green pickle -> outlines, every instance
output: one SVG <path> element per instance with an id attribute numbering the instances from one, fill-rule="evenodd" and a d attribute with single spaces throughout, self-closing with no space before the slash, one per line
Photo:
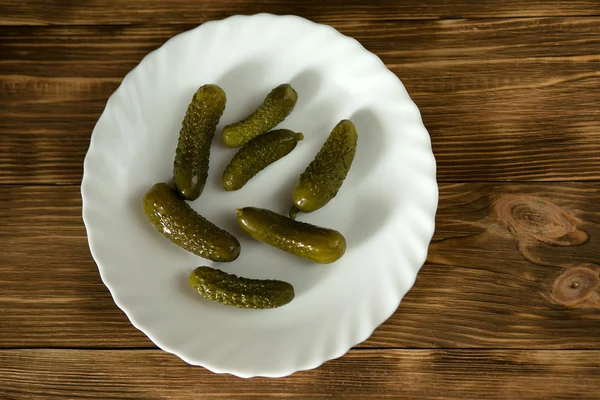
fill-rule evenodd
<path id="1" fill-rule="evenodd" d="M 354 124 L 348 120 L 342 120 L 332 131 L 318 153 L 315 158 L 301 175 L 293 194 L 293 206 L 290 212 L 290 217 L 295 218 L 297 212 L 300 211 L 308 213 L 321 208 L 336 196 L 346 177 L 353 161 L 357 146 L 358 136 Z"/>
<path id="2" fill-rule="evenodd" d="M 239 147 L 247 143 L 252 139 L 269 131 L 286 118 L 292 111 L 297 101 L 298 96 L 295 90 L 288 84 L 282 84 L 272 90 L 267 96 L 259 108 L 243 120 L 237 123 L 226 126 L 222 132 L 222 136 L 224 144 L 229 147 Z"/>
<path id="3" fill-rule="evenodd" d="M 228 191 L 233 191 L 242 188 L 249 180 L 266 167 L 290 153 L 296 146 L 298 142 L 303 139 L 302 133 L 296 133 L 290 130 L 284 129 L 272 131 L 254 138 L 238 151 L 226 168 L 223 175 L 222 181 L 224 189 Z"/>
<path id="4" fill-rule="evenodd" d="M 209 166 L 210 149 L 217 125 L 223 113 L 226 102 L 225 92 L 218 85 L 204 85 L 196 91 L 188 108 L 181 127 L 174 165 L 174 180 L 177 191 L 182 198 L 189 200 L 196 200 L 202 192 L 207 179 Z"/>
<path id="5" fill-rule="evenodd" d="M 143 201 L 144 210 L 147 217 L 154 225 L 160 233 L 179 246 L 201 257 L 218 262 L 229 262 L 237 259 L 240 253 L 240 243 L 234 236 L 218 227 L 197 213 L 183 200 L 177 194 L 167 183 L 157 183 L 145 195 Z"/>
<path id="6" fill-rule="evenodd" d="M 200 294 L 204 297 L 218 302 L 225 305 L 241 308 L 267 309 L 280 307 L 292 301 L 295 295 L 293 286 L 287 282 L 275 280 L 247 279 L 215 269 L 203 266 L 195 269 L 191 274 L 189 280 L 191 286 Z"/>
<path id="7" fill-rule="evenodd" d="M 297 221 L 269 210 L 252 207 L 246 207 L 237 210 L 238 222 L 247 233 L 255 239 L 300 257 L 324 264 L 333 263 L 344 255 L 346 248 L 346 241 L 343 235 L 337 231 Z"/>

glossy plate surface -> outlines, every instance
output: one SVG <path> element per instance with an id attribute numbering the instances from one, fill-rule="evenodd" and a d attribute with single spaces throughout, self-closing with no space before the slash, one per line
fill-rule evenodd
<path id="1" fill-rule="evenodd" d="M 334 29 L 298 17 L 261 14 L 209 22 L 173 38 L 146 57 L 126 77 L 110 99 L 93 132 L 85 162 L 82 186 L 83 212 L 90 248 L 103 280 L 117 304 L 133 323 L 161 348 L 193 364 L 243 377 L 260 376 L 278 377 L 314 367 L 343 354 L 366 338 L 394 312 L 422 267 L 433 232 L 438 193 L 430 140 L 417 108 L 396 76 L 355 40 L 342 35 Z M 242 254 L 234 263 L 215 264 L 180 249 L 160 235 L 143 215 L 142 196 L 155 182 L 172 182 L 173 161 L 180 125 L 192 95 L 199 86 L 215 82 L 227 92 L 228 102 L 213 144 L 208 182 L 202 196 L 191 204 L 194 209 L 241 240 Z M 348 249 L 342 260 L 330 265 L 313 264 L 250 239 L 237 226 L 235 208 L 252 205 L 286 213 L 291 204 L 291 193 L 301 172 L 313 158 L 331 130 L 342 119 L 352 119 L 360 135 L 354 164 L 338 196 L 323 209 L 298 219 L 339 230 L 347 239 Z M 242 118 L 258 106 L 272 88 L 286 81 L 300 94 L 296 109 L 280 126 L 304 133 L 305 138 L 290 155 L 269 167 L 237 192 L 225 192 L 221 185 L 222 172 L 236 150 L 224 148 L 219 129 Z M 263 311 L 231 308 L 203 299 L 188 286 L 188 274 L 199 265 L 213 266 L 245 277 L 287 280 L 295 286 L 296 299 L 283 308 Z"/>

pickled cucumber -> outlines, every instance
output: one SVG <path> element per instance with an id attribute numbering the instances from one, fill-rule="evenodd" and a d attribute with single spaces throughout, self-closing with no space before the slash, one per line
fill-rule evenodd
<path id="1" fill-rule="evenodd" d="M 319 263 L 328 264 L 340 259 L 346 251 L 346 241 L 342 234 L 337 231 L 297 221 L 269 210 L 252 207 L 247 207 L 237 210 L 238 221 L 242 228 L 252 237 L 267 244 L 295 255 Z"/>
<path id="2" fill-rule="evenodd" d="M 255 137 L 265 133 L 273 128 L 287 117 L 293 109 L 297 101 L 297 92 L 288 84 L 282 84 L 275 88 L 269 93 L 260 107 L 242 121 L 225 127 L 222 132 L 223 141 L 226 146 L 231 147 L 238 147 L 243 145 Z"/>
<path id="3" fill-rule="evenodd" d="M 189 280 L 191 286 L 200 294 L 206 298 L 216 301 L 223 304 L 240 308 L 247 308 L 264 309 L 280 307 L 292 301 L 295 295 L 293 286 L 287 282 L 274 280 L 247 279 L 215 269 L 204 266 L 195 269 L 191 274 Z"/>
<path id="4" fill-rule="evenodd" d="M 293 207 L 290 212 L 290 217 L 295 218 L 297 211 L 312 212 L 324 206 L 336 196 L 345 179 L 353 161 L 356 151 L 358 136 L 354 124 L 348 120 L 342 120 L 332 131 L 318 153 L 315 158 L 301 175 L 293 194 Z"/>
<path id="5" fill-rule="evenodd" d="M 144 210 L 147 217 L 154 225 L 160 233 L 181 247 L 199 256 L 214 261 L 227 262 L 235 260 L 240 255 L 240 243 L 234 236 L 216 226 L 197 213 L 183 200 L 177 194 L 167 183 L 158 183 L 147 192 L 143 200 Z"/>
<path id="6" fill-rule="evenodd" d="M 203 190 L 208 175 L 210 148 L 218 122 L 224 110 L 226 102 L 226 96 L 223 90 L 217 85 L 204 85 L 196 91 L 188 108 L 181 127 L 174 165 L 174 180 L 177 191 L 182 198 L 189 200 L 194 200 L 198 198 Z"/>
<path id="7" fill-rule="evenodd" d="M 242 148 L 238 152 L 227 166 L 224 172 L 222 180 L 224 189 L 230 191 L 237 190 L 241 188 L 253 177 L 263 169 L 291 152 L 296 146 L 298 142 L 303 139 L 302 133 L 296 133 L 290 130 L 284 129 L 279 129 L 259 136 L 251 140 Z"/>

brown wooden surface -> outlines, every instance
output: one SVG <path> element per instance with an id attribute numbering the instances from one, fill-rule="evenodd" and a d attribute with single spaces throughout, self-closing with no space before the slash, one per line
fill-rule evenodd
<path id="1" fill-rule="evenodd" d="M 6 0 L 0 6 L 0 399 L 76 398 L 145 399 L 355 398 L 472 399 L 600 399 L 600 146 L 600 1 L 587 1 L 374 1 L 220 1 Z M 102 284 L 89 251 L 82 221 L 79 185 L 90 133 L 109 96 L 143 56 L 174 35 L 211 19 L 261 11 L 298 14 L 330 25 L 360 41 L 400 77 L 421 110 L 438 162 L 440 197 L 436 231 L 425 266 L 396 313 L 365 342 L 340 359 L 281 380 L 257 379 L 243 380 L 192 367 L 159 350 L 127 321 Z"/>
<path id="2" fill-rule="evenodd" d="M 36 399 L 40 398 L 91 399 L 105 398 L 116 399 L 260 399 L 267 396 L 278 399 L 392 399 L 440 400 L 449 398 L 478 400 L 485 399 L 566 399 L 571 398 L 597 400 L 597 373 L 600 366 L 600 351 L 486 350 L 353 350 L 343 358 L 326 363 L 317 370 L 300 372 L 288 377 L 279 379 L 259 378 L 244 380 L 230 376 L 216 375 L 202 369 L 191 367 L 172 355 L 156 350 L 141 351 L 39 350 L 0 350 L 0 398 L 10 400 Z M 135 385 L 130 384 L 132 375 L 136 377 Z"/>
<path id="3" fill-rule="evenodd" d="M 355 0 L 330 0 L 326 2 L 315 0 L 262 0 L 258 1 L 244 0 L 207 0 L 200 3 L 183 0 L 165 0 L 159 1 L 137 0 L 88 0 L 84 1 L 60 0 L 4 0 L 0 14 L 0 25 L 92 24 L 173 23 L 200 23 L 214 19 L 221 19 L 234 14 L 252 14 L 262 12 L 268 12 L 276 14 L 294 14 L 320 22 L 329 23 L 336 21 L 361 20 L 366 21 L 391 21 L 419 19 L 435 19 L 558 16 L 600 16 L 600 4 L 594 0 L 563 1 L 559 0 L 523 0 L 516 2 L 510 2 L 499 0 L 481 0 L 477 1 L 461 0 L 448 1 L 444 0 L 412 0 L 400 1 L 378 0 L 369 1 Z"/>
<path id="4" fill-rule="evenodd" d="M 600 18 L 581 18 L 549 18 L 449 21 L 362 22 L 346 21 L 332 23 L 339 31 L 357 38 L 370 50 L 375 52 L 400 77 L 420 109 L 432 137 L 440 181 L 559 180 L 600 180 L 600 139 L 598 125 L 600 113 Z M 1 26 L 2 60 L 0 64 L 0 106 L 4 110 L 0 125 L 0 137 L 4 146 L 11 150 L 0 157 L 0 183 L 46 183 L 77 184 L 81 181 L 82 163 L 93 127 L 108 97 L 118 86 L 123 76 L 150 51 L 158 47 L 171 36 L 194 26 L 159 26 L 125 27 L 99 26 L 14 28 Z"/>
<path id="5" fill-rule="evenodd" d="M 600 349 L 600 335 L 590 334 L 600 331 L 600 295 L 591 302 L 583 294 L 580 302 L 564 304 L 553 297 L 554 284 L 565 270 L 581 265 L 599 274 L 600 265 L 587 265 L 600 260 L 600 187 L 590 183 L 560 184 L 441 184 L 437 226 L 427 263 L 418 275 L 417 281 L 396 313 L 359 347 L 473 348 Z M 131 326 L 122 312 L 113 304 L 109 293 L 102 284 L 96 267 L 89 253 L 82 220 L 79 188 L 75 186 L 5 186 L 0 194 L 0 238 L 0 265 L 4 266 L 0 273 L 3 289 L 0 295 L 0 314 L 7 323 L 0 325 L 0 338 L 5 348 L 35 347 L 86 348 L 155 347 L 146 337 Z M 550 242 L 558 236 L 567 241 L 558 248 Z M 506 226 L 509 222 L 520 229 L 512 234 Z M 550 202 L 536 208 L 536 201 Z M 528 243 L 519 252 L 519 242 Z M 581 239 L 576 232 L 586 232 Z"/>

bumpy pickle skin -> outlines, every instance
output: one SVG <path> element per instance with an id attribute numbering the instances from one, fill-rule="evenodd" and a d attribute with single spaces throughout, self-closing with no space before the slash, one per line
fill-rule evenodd
<path id="1" fill-rule="evenodd" d="M 226 305 L 241 308 L 266 309 L 277 308 L 285 305 L 292 301 L 295 295 L 293 286 L 287 282 L 275 280 L 265 280 L 244 278 L 215 269 L 203 266 L 195 269 L 191 274 L 189 280 L 190 285 L 200 294 L 206 298 L 220 303 Z"/>
<path id="2" fill-rule="evenodd" d="M 297 92 L 288 84 L 282 84 L 272 90 L 267 96 L 259 108 L 243 120 L 225 127 L 222 132 L 223 143 L 228 147 L 239 147 L 245 144 L 254 138 L 267 132 L 285 119 L 292 111 L 297 101 L 298 97 Z"/>
<path id="3" fill-rule="evenodd" d="M 218 262 L 229 262 L 235 260 L 240 255 L 240 243 L 234 236 L 218 227 L 197 213 L 183 200 L 177 194 L 167 183 L 158 183 L 147 192 L 143 200 L 144 211 L 147 217 L 160 233 L 177 245 L 201 257 Z"/>
<path id="4" fill-rule="evenodd" d="M 298 142 L 303 139 L 303 134 L 294 132 L 286 129 L 281 129 L 272 131 L 254 138 L 241 148 L 232 159 L 226 168 L 223 175 L 222 182 L 224 189 L 228 191 L 233 191 L 241 189 L 247 182 L 262 170 L 271 164 L 282 158 L 294 150 Z"/>
<path id="5" fill-rule="evenodd" d="M 358 135 L 353 123 L 348 120 L 342 120 L 332 131 L 314 159 L 300 176 L 299 181 L 293 193 L 293 207 L 290 211 L 290 217 L 295 218 L 297 211 L 308 213 L 321 208 L 336 196 L 344 181 L 352 164 L 355 155 L 358 139 Z"/>
<path id="6" fill-rule="evenodd" d="M 177 191 L 182 198 L 189 200 L 196 200 L 202 192 L 208 176 L 210 149 L 217 125 L 223 113 L 226 103 L 226 94 L 218 85 L 204 85 L 197 90 L 189 105 L 181 127 L 174 165 L 174 180 Z"/>
<path id="7" fill-rule="evenodd" d="M 297 221 L 269 210 L 253 207 L 247 207 L 237 210 L 238 221 L 243 230 L 255 239 L 292 254 L 318 263 L 327 264 L 335 262 L 344 255 L 346 248 L 346 241 L 343 235 L 337 231 Z"/>

